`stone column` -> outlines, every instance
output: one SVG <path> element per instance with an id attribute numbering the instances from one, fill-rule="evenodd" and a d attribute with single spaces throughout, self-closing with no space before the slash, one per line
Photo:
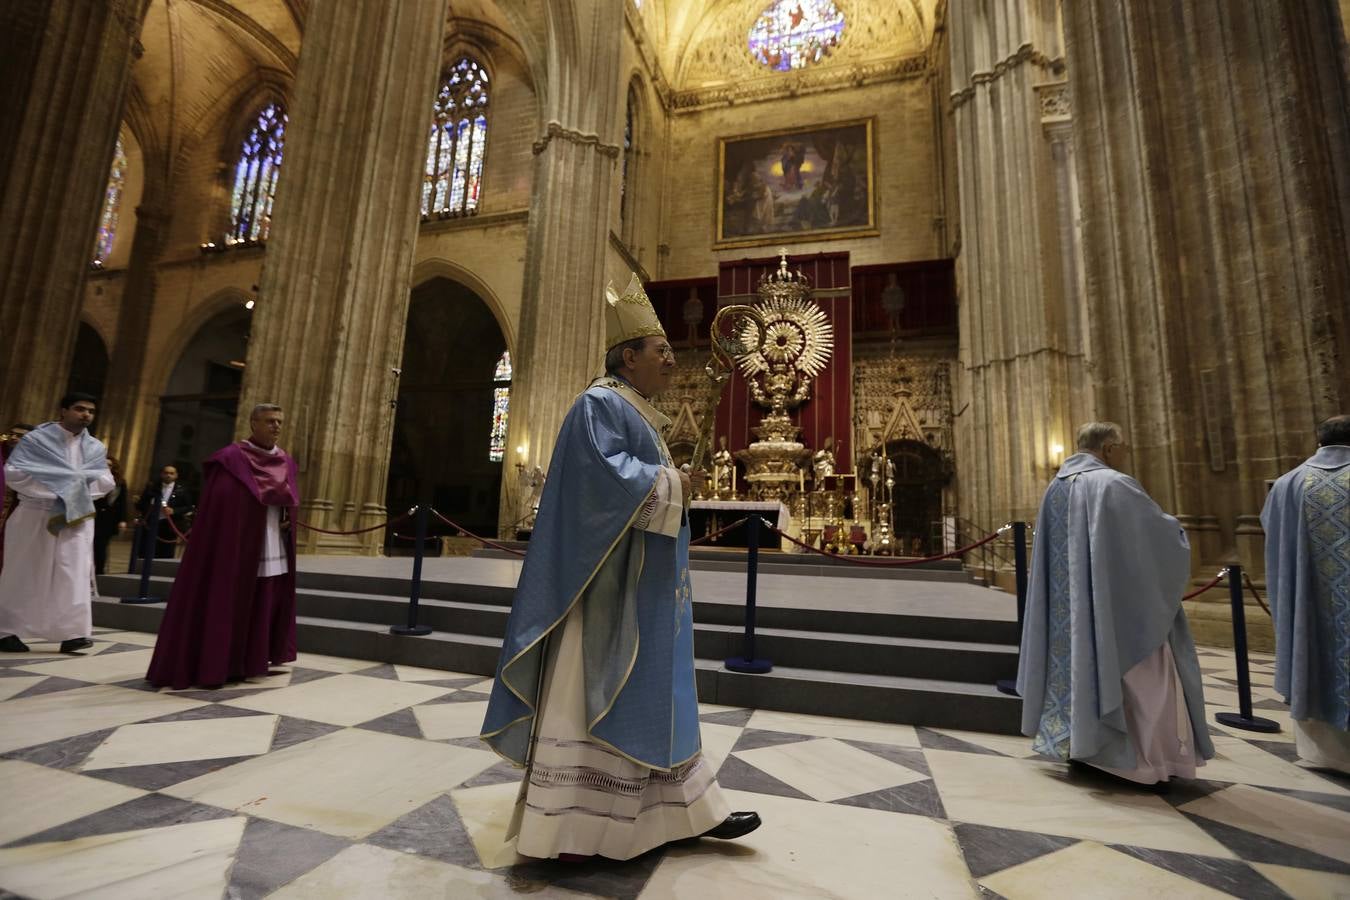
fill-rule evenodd
<path id="1" fill-rule="evenodd" d="M 140 51 L 136 40 L 149 0 L 53 0 L 43 3 L 6 3 L 0 17 L 0 68 L 7 95 L 0 118 L 0 272 L 0 414 L 1 428 L 19 420 L 42 421 L 52 416 L 67 379 L 78 325 L 82 292 L 120 122 L 133 56 Z"/>
<path id="2" fill-rule="evenodd" d="M 257 402 L 280 402 L 287 414 L 284 444 L 301 465 L 302 519 L 327 529 L 352 529 L 382 522 L 393 422 L 394 377 L 401 357 L 415 244 L 419 227 L 419 185 L 439 70 L 447 0 L 355 0 L 313 4 L 306 24 L 265 266 L 254 316 L 238 424 L 246 434 L 249 410 Z M 302 552 L 375 553 L 383 540 L 381 531 L 359 537 L 333 537 L 302 529 L 298 534 Z"/>
<path id="3" fill-rule="evenodd" d="M 1062 136 L 1070 111 L 1062 88 L 1063 64 L 1053 6 L 1042 2 L 955 0 L 949 8 L 952 78 L 951 106 L 954 125 L 960 198 L 960 246 L 958 260 L 961 371 L 956 406 L 969 408 L 957 421 L 960 514 L 986 530 L 1011 519 L 1033 519 L 1043 487 L 1071 448 L 1074 429 L 1082 414 L 1079 385 L 1085 381 L 1081 341 L 1073 310 L 1076 304 L 1073 173 Z M 1054 86 L 1053 103 L 1044 104 L 1040 89 Z"/>
<path id="4" fill-rule="evenodd" d="M 572 6 L 577 21 L 549 36 L 549 71 L 555 80 L 548 85 L 542 133 L 535 143 L 534 195 L 530 212 L 518 368 L 512 388 L 509 449 L 503 483 L 501 524 L 513 522 L 518 504 L 513 462 L 547 468 L 557 434 L 571 402 L 602 369 L 604 320 L 602 307 L 611 209 L 622 135 L 624 82 L 620 72 L 622 27 L 613 25 L 612 4 L 597 0 L 580 0 Z M 514 450 L 524 448 L 523 458 Z"/>
<path id="5" fill-rule="evenodd" d="M 1086 287 L 1099 409 L 1125 423 L 1134 449 L 1133 471 L 1162 506 L 1192 527 L 1196 576 L 1207 576 L 1239 551 L 1251 558 L 1250 520 L 1264 501 L 1265 482 L 1312 452 L 1314 422 L 1350 405 L 1350 137 L 1350 107 L 1342 62 L 1342 32 L 1335 0 L 1218 4 L 1196 0 L 1076 0 L 1063 6 L 1083 206 Z"/>
<path id="6" fill-rule="evenodd" d="M 136 208 L 136 223 L 109 366 L 110 376 L 99 409 L 99 430 L 107 443 L 110 455 L 118 458 L 133 484 L 147 470 L 158 413 L 158 391 L 144 384 L 148 331 L 154 307 L 157 285 L 157 266 L 168 230 L 169 214 L 163 203 L 146 199 Z"/>

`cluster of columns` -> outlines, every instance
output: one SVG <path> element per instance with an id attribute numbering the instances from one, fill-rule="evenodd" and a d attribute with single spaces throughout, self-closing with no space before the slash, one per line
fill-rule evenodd
<path id="1" fill-rule="evenodd" d="M 441 62 L 448 0 L 412 0 L 396 3 L 314 3 L 306 19 L 287 132 L 286 177 L 280 180 L 248 352 L 237 429 L 246 434 L 248 413 L 257 402 L 279 402 L 289 415 L 285 443 L 301 464 L 302 519 L 327 531 L 349 531 L 382 522 L 396 394 L 419 217 L 418 202 L 426 133 Z M 6 173 L 0 227 L 0 332 L 17 337 L 0 343 L 0 422 L 50 419 L 69 370 L 89 257 L 78 249 L 92 245 L 141 25 L 151 0 L 60 0 L 47 4 L 13 4 L 0 17 L 1 69 L 23 103 L 5 106 L 0 151 Z M 598 314 L 621 123 L 621 30 L 611 27 L 604 2 L 559 3 L 549 14 L 543 125 L 535 145 L 535 187 L 529 226 L 525 301 L 513 396 L 511 445 L 527 448 L 522 462 L 546 466 L 565 408 L 594 372 L 601 348 L 603 318 Z M 138 213 L 100 428 L 127 463 L 144 462 L 158 416 L 142 387 L 157 262 L 169 224 L 164 199 L 148 191 Z M 301 552 L 375 553 L 383 534 L 343 535 L 301 531 Z M 505 478 L 506 510 L 514 499 L 514 479 Z"/>
<path id="2" fill-rule="evenodd" d="M 1249 570 L 1261 570 L 1259 513 L 1267 482 L 1314 451 L 1314 423 L 1350 405 L 1350 107 L 1342 56 L 1344 33 L 1335 0 L 1292 3 L 1118 2 L 1111 0 L 1075 0 L 1063 9 L 1082 197 L 1085 276 L 1097 405 L 1130 429 L 1136 474 L 1160 503 L 1181 516 L 1205 572 L 1236 554 Z"/>
<path id="3" fill-rule="evenodd" d="M 960 249 L 958 255 L 960 370 L 955 386 L 958 406 L 967 410 L 956 422 L 960 515 L 988 531 L 1007 521 L 1034 519 L 1042 488 L 1072 447 L 1075 425 L 1089 414 L 1088 359 L 1082 301 L 1079 230 L 1070 110 L 1065 81 L 1063 53 L 1054 2 L 957 0 L 950 5 L 951 104 L 960 196 Z"/>
<path id="4" fill-rule="evenodd" d="M 1350 314 L 1344 301 L 1350 294 L 1350 110 L 1338 47 L 1343 32 L 1334 0 L 1294 4 L 1120 3 L 1115 0 L 956 0 L 950 5 L 952 101 L 960 173 L 962 244 L 960 255 L 963 394 L 972 409 L 961 424 L 961 488 L 964 513 L 984 526 L 1034 513 L 1036 497 L 1055 463 L 1049 444 L 1071 448 L 1073 424 L 1091 417 L 1121 421 L 1134 448 L 1132 470 L 1165 508 L 1179 513 L 1193 538 L 1197 573 L 1234 556 L 1259 570 L 1260 530 L 1255 520 L 1268 480 L 1311 453 L 1314 422 L 1350 406 Z"/>
<path id="5" fill-rule="evenodd" d="M 573 36 L 550 47 L 558 62 L 545 96 L 545 132 L 534 144 L 533 198 L 528 229 L 525 292 L 519 336 L 520 367 L 513 381 L 507 456 L 499 518 L 503 530 L 518 518 L 523 499 L 509 463 L 547 470 L 556 436 L 569 406 L 601 368 L 604 320 L 601 308 L 609 242 L 611 201 L 616 191 L 626 89 L 620 69 L 622 26 L 616 26 L 607 3 L 573 3 L 575 19 L 558 32 Z"/>
<path id="6" fill-rule="evenodd" d="M 0 11 L 0 79 L 6 94 L 0 117 L 0 336 L 0 429 L 18 421 L 39 422 L 51 419 L 67 380 L 79 322 L 83 281 L 92 259 L 94 239 L 129 82 L 131 62 L 139 52 L 138 33 L 150 0 L 56 0 L 44 3 L 6 3 Z"/>

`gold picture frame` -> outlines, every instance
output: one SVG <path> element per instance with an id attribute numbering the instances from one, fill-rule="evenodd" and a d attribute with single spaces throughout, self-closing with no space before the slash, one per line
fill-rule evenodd
<path id="1" fill-rule="evenodd" d="M 715 249 L 879 235 L 876 218 L 874 126 L 875 117 L 857 119 L 763 132 L 718 139 Z"/>

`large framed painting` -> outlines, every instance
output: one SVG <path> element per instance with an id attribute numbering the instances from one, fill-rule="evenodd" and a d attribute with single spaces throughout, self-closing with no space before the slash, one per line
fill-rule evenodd
<path id="1" fill-rule="evenodd" d="M 873 118 L 719 139 L 716 247 L 729 247 L 876 234 L 874 183 Z"/>

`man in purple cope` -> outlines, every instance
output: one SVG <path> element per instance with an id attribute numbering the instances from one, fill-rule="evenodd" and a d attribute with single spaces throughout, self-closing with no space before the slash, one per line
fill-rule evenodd
<path id="1" fill-rule="evenodd" d="M 285 418 L 280 406 L 262 403 L 251 410 L 251 438 L 227 446 L 209 457 L 202 466 L 205 482 L 190 540 L 172 589 L 147 676 L 151 685 L 181 689 L 195 685 L 209 687 L 266 675 L 271 665 L 295 660 L 295 546 L 293 524 L 299 499 L 295 461 L 276 444 Z"/>

